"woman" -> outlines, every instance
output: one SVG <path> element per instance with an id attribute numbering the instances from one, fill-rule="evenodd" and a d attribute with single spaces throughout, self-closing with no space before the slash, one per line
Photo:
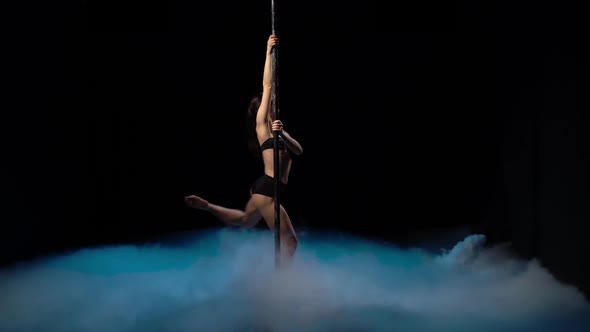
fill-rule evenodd
<path id="1" fill-rule="evenodd" d="M 274 231 L 275 219 L 274 192 L 275 185 L 274 174 L 274 135 L 279 135 L 279 154 L 280 180 L 279 185 L 281 192 L 285 190 L 288 180 L 292 162 L 292 154 L 299 155 L 303 152 L 300 144 L 283 129 L 283 123 L 279 120 L 274 120 L 271 108 L 272 103 L 273 81 L 272 54 L 273 50 L 278 44 L 278 37 L 274 34 L 269 36 L 267 43 L 266 54 L 263 75 L 263 89 L 261 93 L 253 97 L 248 108 L 248 116 L 251 120 L 250 125 L 252 126 L 256 152 L 261 153 L 264 166 L 264 173 L 255 181 L 250 190 L 250 198 L 246 204 L 244 210 L 235 209 L 224 207 L 211 203 L 200 197 L 193 195 L 185 196 L 185 203 L 192 208 L 208 211 L 227 225 L 247 227 L 253 227 L 263 218 L 270 229 Z M 280 205 L 280 223 L 281 257 L 292 258 L 297 248 L 298 241 L 290 219 L 284 207 Z"/>

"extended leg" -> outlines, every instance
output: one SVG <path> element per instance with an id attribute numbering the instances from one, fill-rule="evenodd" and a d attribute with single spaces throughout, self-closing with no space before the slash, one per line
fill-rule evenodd
<path id="1" fill-rule="evenodd" d="M 252 202 L 252 198 L 248 201 L 244 210 L 224 207 L 219 205 L 213 204 L 198 196 L 191 195 L 186 197 L 185 198 L 185 202 L 189 207 L 206 211 L 208 211 L 225 224 L 233 226 L 247 227 L 251 227 L 255 225 L 260 221 L 261 215 L 256 208 L 254 203 Z"/>

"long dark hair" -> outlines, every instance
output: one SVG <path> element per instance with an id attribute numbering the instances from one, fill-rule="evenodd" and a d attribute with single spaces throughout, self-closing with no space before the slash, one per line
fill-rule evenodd
<path id="1" fill-rule="evenodd" d="M 247 112 L 246 126 L 247 142 L 249 151 L 255 156 L 260 156 L 261 149 L 260 148 L 256 132 L 256 119 L 257 113 L 261 103 L 262 97 L 262 93 L 259 93 L 252 97 L 250 101 Z"/>

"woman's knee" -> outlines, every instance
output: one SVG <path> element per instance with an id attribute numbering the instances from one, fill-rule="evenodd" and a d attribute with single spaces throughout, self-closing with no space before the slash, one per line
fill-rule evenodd
<path id="1" fill-rule="evenodd" d="M 254 213 L 250 214 L 246 214 L 242 217 L 241 224 L 243 226 L 249 228 L 249 227 L 253 227 L 259 222 L 261 218 L 258 214 Z"/>

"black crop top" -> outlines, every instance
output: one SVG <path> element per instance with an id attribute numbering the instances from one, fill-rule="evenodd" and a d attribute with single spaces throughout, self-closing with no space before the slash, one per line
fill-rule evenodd
<path id="1" fill-rule="evenodd" d="M 269 149 L 273 149 L 274 147 L 274 137 L 270 137 L 261 145 L 261 149 L 264 150 Z M 285 148 L 285 143 L 282 137 L 279 137 L 279 143 L 278 141 L 279 150 L 284 150 Z"/>

